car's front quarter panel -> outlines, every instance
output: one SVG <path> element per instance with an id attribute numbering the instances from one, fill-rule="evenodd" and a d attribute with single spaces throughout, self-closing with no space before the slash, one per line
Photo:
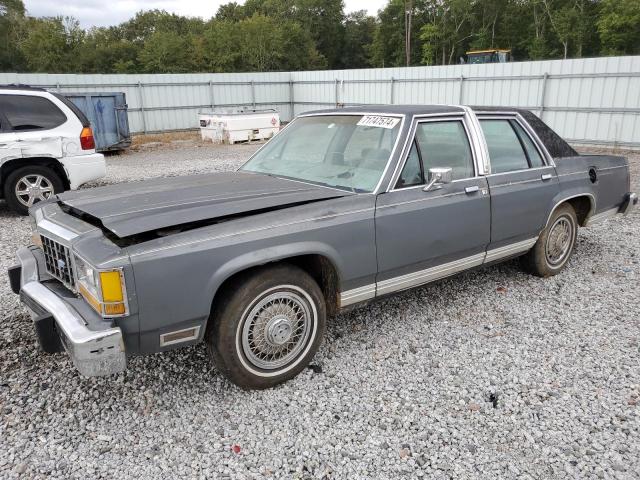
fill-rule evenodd
<path id="1" fill-rule="evenodd" d="M 151 352 L 166 349 L 160 347 L 159 335 L 181 329 L 200 326 L 198 342 L 203 336 L 215 294 L 223 283 L 233 275 L 249 268 L 292 257 L 311 254 L 322 255 L 332 262 L 338 273 L 341 292 L 375 282 L 376 262 L 374 227 L 375 195 L 363 194 L 333 199 L 238 219 L 189 231 L 137 245 L 128 248 L 135 278 L 140 319 L 140 351 Z"/>

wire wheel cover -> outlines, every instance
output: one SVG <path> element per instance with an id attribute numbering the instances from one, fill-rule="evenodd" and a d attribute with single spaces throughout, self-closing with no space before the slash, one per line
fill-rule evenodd
<path id="1" fill-rule="evenodd" d="M 296 359 L 304 349 L 308 342 L 311 334 L 313 321 L 315 322 L 308 302 L 294 291 L 283 289 L 278 289 L 255 302 L 243 320 L 242 337 L 242 347 L 244 355 L 250 363 L 259 368 L 266 370 L 273 370 L 281 368 Z"/>

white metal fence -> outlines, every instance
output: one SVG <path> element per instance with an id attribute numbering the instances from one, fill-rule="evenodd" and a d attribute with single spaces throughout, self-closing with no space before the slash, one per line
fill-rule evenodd
<path id="1" fill-rule="evenodd" d="M 341 105 L 394 104 L 459 104 L 512 106 L 530 109 L 567 139 L 576 144 L 612 145 L 624 147 L 640 147 L 640 56 L 630 56 L 501 64 L 322 71 L 262 73 L 102 75 L 0 73 L 0 84 L 21 83 L 45 87 L 63 92 L 123 91 L 127 96 L 131 132 L 153 132 L 197 128 L 197 111 L 237 107 L 276 108 L 285 121 L 304 111 Z"/>

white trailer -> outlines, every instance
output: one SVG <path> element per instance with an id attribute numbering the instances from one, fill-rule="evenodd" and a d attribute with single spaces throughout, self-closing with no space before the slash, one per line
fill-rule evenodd
<path id="1" fill-rule="evenodd" d="M 199 121 L 202 140 L 210 140 L 215 143 L 225 143 L 232 144 L 239 142 L 269 139 L 280 130 L 280 120 L 279 113 L 274 110 L 247 110 L 227 113 L 211 112 L 200 112 Z"/>

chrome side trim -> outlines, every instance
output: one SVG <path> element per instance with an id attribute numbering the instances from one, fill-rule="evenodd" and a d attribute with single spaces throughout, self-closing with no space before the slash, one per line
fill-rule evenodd
<path id="1" fill-rule="evenodd" d="M 532 248 L 538 240 L 538 236 L 534 238 L 528 239 L 523 241 L 497 248 L 487 251 L 486 256 L 484 263 L 492 262 L 499 259 L 504 258 L 521 253 L 525 252 Z"/>
<path id="2" fill-rule="evenodd" d="M 528 251 L 537 242 L 538 236 L 529 239 L 494 249 L 444 264 L 393 278 L 347 291 L 341 292 L 341 307 L 361 302 L 378 296 L 403 290 L 444 278 L 471 268 Z"/>
<path id="3" fill-rule="evenodd" d="M 377 283 L 377 294 L 381 295 L 410 288 L 419 285 L 443 278 L 473 267 L 481 265 L 484 262 L 485 252 L 427 269 L 386 280 Z"/>
<path id="4" fill-rule="evenodd" d="M 353 304 L 371 299 L 376 296 L 376 283 L 368 285 L 354 289 L 345 291 L 341 293 L 340 300 L 340 306 L 343 307 Z"/>
<path id="5" fill-rule="evenodd" d="M 162 347 L 195 340 L 199 337 L 200 331 L 201 326 L 197 326 L 169 332 L 164 334 L 160 335 L 160 347 Z M 182 338 L 174 340 L 166 340 L 167 336 L 173 335 L 189 331 L 193 331 L 193 334 L 187 337 Z"/>
<path id="6" fill-rule="evenodd" d="M 619 211 L 619 207 L 615 207 L 610 209 L 609 209 L 595 215 L 588 217 L 585 223 L 585 226 L 590 226 L 597 223 L 601 222 L 607 219 L 616 215 Z"/>

